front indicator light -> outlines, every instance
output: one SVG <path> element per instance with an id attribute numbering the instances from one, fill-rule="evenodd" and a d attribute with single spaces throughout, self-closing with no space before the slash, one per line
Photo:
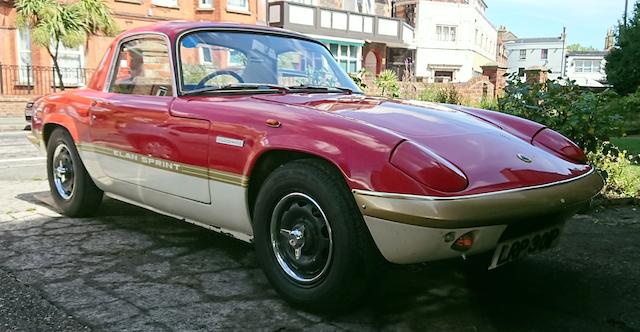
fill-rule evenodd
<path id="1" fill-rule="evenodd" d="M 468 232 L 459 237 L 451 246 L 451 249 L 461 252 L 466 252 L 471 249 L 474 243 L 474 236 L 473 232 Z"/>

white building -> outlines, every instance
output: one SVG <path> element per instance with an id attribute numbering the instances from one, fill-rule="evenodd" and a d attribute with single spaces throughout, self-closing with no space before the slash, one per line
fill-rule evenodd
<path id="1" fill-rule="evenodd" d="M 496 57 L 497 30 L 485 16 L 486 4 L 483 0 L 418 0 L 415 36 L 415 42 L 417 47 L 415 62 L 415 76 L 429 82 L 465 82 L 474 77 L 482 74 L 481 66 L 495 63 Z"/>
<path id="2" fill-rule="evenodd" d="M 595 51 L 577 52 L 568 52 L 566 59 L 566 70 L 565 72 L 568 79 L 575 80 L 577 85 L 594 88 L 600 88 L 607 87 L 605 68 L 606 62 L 605 57 L 608 52 L 600 51 Z"/>
<path id="3" fill-rule="evenodd" d="M 387 0 L 382 1 L 366 0 L 273 0 L 268 3 L 267 20 L 269 25 L 299 32 L 305 34 L 326 44 L 340 65 L 348 72 L 358 72 L 363 66 L 376 74 L 384 69 L 387 51 L 391 49 L 408 50 L 413 49 L 414 28 L 399 18 L 391 17 L 391 2 Z"/>
<path id="4" fill-rule="evenodd" d="M 563 60 L 565 56 L 565 42 L 563 37 L 543 38 L 522 38 L 505 42 L 507 57 L 507 73 L 517 73 L 521 76 L 525 76 L 525 70 L 536 69 L 550 70 L 549 78 L 554 79 L 563 76 Z"/>

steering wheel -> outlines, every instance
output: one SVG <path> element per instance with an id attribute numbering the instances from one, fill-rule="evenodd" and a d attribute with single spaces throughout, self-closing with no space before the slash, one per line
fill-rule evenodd
<path id="1" fill-rule="evenodd" d="M 215 77 L 222 75 L 228 75 L 234 77 L 240 83 L 245 83 L 241 76 L 238 74 L 232 71 L 228 70 L 219 70 L 210 73 L 201 79 L 197 84 L 195 89 L 200 89 L 205 87 L 205 83 L 207 83 L 207 82 Z"/>

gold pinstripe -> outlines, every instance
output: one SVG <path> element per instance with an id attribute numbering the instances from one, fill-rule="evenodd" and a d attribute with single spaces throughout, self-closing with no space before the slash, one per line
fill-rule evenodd
<path id="1" fill-rule="evenodd" d="M 115 158 L 116 158 L 143 165 L 176 173 L 200 178 L 213 180 L 230 184 L 244 187 L 248 186 L 248 177 L 238 174 L 202 167 L 176 162 L 169 160 L 144 155 L 94 144 L 84 143 L 77 143 L 76 145 L 79 151 L 92 152 Z M 148 160 L 144 163 L 142 160 Z"/>

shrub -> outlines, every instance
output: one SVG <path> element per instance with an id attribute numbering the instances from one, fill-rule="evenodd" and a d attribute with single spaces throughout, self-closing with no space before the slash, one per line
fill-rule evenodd
<path id="1" fill-rule="evenodd" d="M 624 127 L 626 132 L 630 134 L 640 134 L 640 88 L 635 93 L 629 94 L 621 98 L 617 101 L 620 112 L 624 120 Z"/>
<path id="2" fill-rule="evenodd" d="M 616 101 L 618 97 L 615 93 L 607 91 L 597 94 L 576 85 L 574 81 L 551 80 L 541 83 L 522 82 L 518 76 L 515 74 L 510 76 L 503 96 L 498 101 L 498 107 L 500 111 L 532 120 L 538 122 L 558 131 L 574 141 L 585 150 L 595 150 L 599 141 L 605 141 L 612 137 L 620 136 L 623 132 L 623 122 Z"/>
<path id="3" fill-rule="evenodd" d="M 375 78 L 374 83 L 380 90 L 382 96 L 388 96 L 396 98 L 400 96 L 400 89 L 397 76 L 395 72 L 388 69 L 383 71 Z"/>
<path id="4" fill-rule="evenodd" d="M 492 98 L 482 98 L 479 103 L 475 103 L 471 106 L 476 107 L 481 109 L 492 110 L 497 111 L 499 108 L 497 100 Z"/>
<path id="5" fill-rule="evenodd" d="M 428 85 L 426 89 L 422 90 L 418 98 L 423 101 L 451 104 L 462 104 L 462 97 L 456 88 L 452 85 L 441 86 L 435 85 Z"/>
<path id="6" fill-rule="evenodd" d="M 595 150 L 587 154 L 590 161 L 594 165 L 605 180 L 605 186 L 602 192 L 605 197 L 612 198 L 640 198 L 640 165 L 632 166 L 640 161 L 640 155 L 634 156 L 627 153 L 627 151 L 620 150 L 609 142 L 605 142 L 597 146 Z"/>
<path id="7" fill-rule="evenodd" d="M 366 73 L 367 73 L 365 68 L 361 68 L 358 72 L 352 72 L 348 73 L 349 76 L 354 82 L 362 91 L 366 91 L 367 87 L 367 85 L 364 81 Z"/>

